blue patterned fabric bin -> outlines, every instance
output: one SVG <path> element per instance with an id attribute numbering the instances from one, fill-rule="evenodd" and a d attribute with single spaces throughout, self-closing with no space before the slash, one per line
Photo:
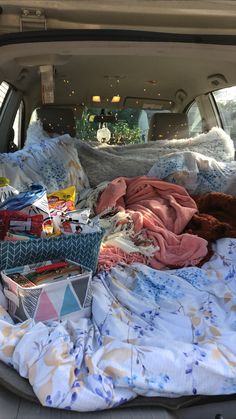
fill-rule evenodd
<path id="1" fill-rule="evenodd" d="M 90 269 L 94 272 L 96 271 L 99 251 L 104 231 L 102 230 L 101 232 L 97 232 L 85 234 L 54 237 L 56 238 L 33 239 L 25 241 L 0 241 L 0 270 L 16 267 L 53 259 L 67 258 L 80 264 Z"/>

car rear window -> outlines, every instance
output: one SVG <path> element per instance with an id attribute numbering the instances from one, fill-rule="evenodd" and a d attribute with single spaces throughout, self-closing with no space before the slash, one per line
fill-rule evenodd
<path id="1" fill-rule="evenodd" d="M 102 124 L 97 122 L 91 122 L 91 115 L 99 115 L 103 112 L 108 115 L 112 115 L 116 116 L 117 120 L 115 123 L 107 123 L 103 124 L 111 131 L 111 137 L 108 144 L 119 144 L 117 145 L 127 144 L 147 142 L 149 126 L 152 115 L 157 112 L 156 110 L 144 109 L 134 109 L 130 108 L 122 109 L 113 109 L 87 108 L 84 111 L 81 119 L 77 119 L 76 126 L 77 137 L 85 141 L 97 141 L 97 130 L 102 127 Z"/>

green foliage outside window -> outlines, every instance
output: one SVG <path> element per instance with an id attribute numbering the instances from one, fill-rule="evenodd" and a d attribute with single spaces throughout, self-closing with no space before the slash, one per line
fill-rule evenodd
<path id="1" fill-rule="evenodd" d="M 111 137 L 110 144 L 116 144 L 120 145 L 125 144 L 139 143 L 142 142 L 141 133 L 141 129 L 137 126 L 138 112 L 130 109 L 114 112 L 112 112 L 117 114 L 118 118 L 117 122 L 113 124 L 107 124 L 107 128 L 111 131 Z M 83 114 L 82 118 L 76 121 L 76 127 L 77 137 L 82 140 L 87 141 L 97 141 L 97 131 L 99 127 L 98 123 L 91 122 L 87 121 L 90 114 L 100 114 L 101 109 L 93 109 L 89 110 L 87 109 Z"/>
<path id="2" fill-rule="evenodd" d="M 138 127 L 130 128 L 127 122 L 125 121 L 118 121 L 112 128 L 111 133 L 112 131 L 112 140 L 113 144 L 125 144 L 140 143 L 141 141 L 141 129 Z"/>

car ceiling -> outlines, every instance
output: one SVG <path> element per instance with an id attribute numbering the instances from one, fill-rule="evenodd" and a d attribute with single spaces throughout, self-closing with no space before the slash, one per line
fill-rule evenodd
<path id="1" fill-rule="evenodd" d="M 109 103 L 111 97 L 117 94 L 121 96 L 120 106 L 123 106 L 127 97 L 152 99 L 171 102 L 173 109 L 181 110 L 197 96 L 218 88 L 227 87 L 236 84 L 236 55 L 234 46 L 206 45 L 171 43 L 91 42 L 53 42 L 33 44 L 12 45 L 1 47 L 0 64 L 0 77 L 33 97 L 34 105 L 40 104 L 40 86 L 39 65 L 52 64 L 55 69 L 55 104 L 84 104 L 91 106 L 91 95 L 99 95 L 104 98 L 103 106 Z M 178 98 L 178 91 L 184 91 L 186 95 L 181 102 Z"/>
<path id="2" fill-rule="evenodd" d="M 236 34 L 235 20 L 236 16 L 236 7 L 235 0 L 123 0 L 52 0 L 48 1 L 42 0 L 1 0 L 0 5 L 1 9 L 0 22 L 0 33 L 4 33 L 15 32 L 26 29 L 55 29 L 108 28 L 139 29 L 163 32 L 204 34 Z"/>

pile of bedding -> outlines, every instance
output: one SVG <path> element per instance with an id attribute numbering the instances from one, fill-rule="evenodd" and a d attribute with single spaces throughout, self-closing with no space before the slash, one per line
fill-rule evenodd
<path id="1" fill-rule="evenodd" d="M 136 144 L 124 146 L 100 146 L 94 147 L 82 141 L 77 140 L 75 143 L 81 163 L 88 176 L 91 187 L 95 187 L 100 183 L 104 181 L 110 181 L 118 177 L 132 177 L 146 175 L 159 158 L 163 158 L 171 153 L 177 154 L 191 151 L 195 153 L 199 153 L 207 158 L 226 163 L 234 161 L 234 144 L 230 137 L 221 129 L 215 127 L 205 134 L 201 134 L 193 138 L 178 140 L 160 140 L 143 144 Z M 216 168 L 210 165 L 209 171 Z M 226 177 L 230 169 L 225 169 L 226 173 Z"/>
<path id="2" fill-rule="evenodd" d="M 79 204 L 80 209 L 90 207 L 92 213 L 100 215 L 100 224 L 107 231 L 100 251 L 99 262 L 99 270 L 108 269 L 120 262 L 128 263 L 139 262 L 157 269 L 196 265 L 200 266 L 212 256 L 212 243 L 221 238 L 236 238 L 236 197 L 219 192 L 210 192 L 196 196 L 190 197 L 186 190 L 180 186 L 143 176 L 135 178 L 118 178 L 111 182 L 102 183 L 96 188 L 85 192 Z"/>
<path id="3" fill-rule="evenodd" d="M 187 395 L 212 395 L 236 393 L 236 223 L 235 219 L 236 199 L 234 149 L 232 140 L 220 129 L 216 129 L 189 140 L 174 140 L 122 147 L 94 147 L 66 136 L 55 138 L 43 137 L 36 143 L 41 130 L 32 132 L 24 149 L 13 156 L 2 155 L 4 177 L 11 173 L 11 161 L 18 170 L 17 183 L 26 182 L 35 176 L 42 178 L 42 183 L 49 190 L 54 187 L 53 172 L 36 167 L 50 167 L 50 160 L 54 159 L 59 187 L 66 187 L 70 181 L 76 185 L 79 198 L 77 208 L 89 208 L 93 216 L 99 216 L 101 225 L 107 231 L 100 251 L 98 271 L 92 282 L 91 317 L 87 312 L 63 322 L 34 323 L 33 319 L 15 325 L 6 311 L 7 303 L 0 289 L 0 360 L 16 369 L 20 375 L 28 379 L 41 403 L 46 406 L 81 411 L 87 411 L 112 408 L 134 398 L 138 395 L 176 397 Z M 63 173 L 58 170 L 61 161 Z"/>
<path id="4" fill-rule="evenodd" d="M 214 158 L 190 151 L 167 154 L 161 158 L 158 158 L 153 166 L 148 173 L 148 176 L 160 179 L 183 186 L 191 194 L 195 195 L 213 191 L 218 192 L 224 192 L 229 194 L 236 195 L 236 162 L 234 161 L 226 162 L 218 161 Z"/>
<path id="5" fill-rule="evenodd" d="M 122 265 L 115 267 L 109 272 L 102 272 L 93 279 L 92 318 L 82 318 L 61 323 L 55 322 L 47 325 L 42 323 L 35 324 L 30 320 L 20 324 L 14 325 L 4 309 L 1 309 L 0 332 L 0 359 L 12 366 L 24 377 L 28 378 L 40 402 L 46 406 L 83 411 L 111 408 L 123 403 L 139 395 L 177 397 L 181 395 L 214 394 L 228 394 L 236 392 L 236 356 L 235 352 L 236 338 L 236 287 L 235 283 L 236 261 L 236 239 L 221 239 L 214 246 L 214 257 L 201 268 L 192 267 L 165 271 L 155 270 L 142 264 Z"/>
<path id="6" fill-rule="evenodd" d="M 188 194 L 182 187 L 154 179 L 143 176 L 135 178 L 119 178 L 109 183 L 100 196 L 96 206 L 96 213 L 100 216 L 115 210 L 117 217 L 116 226 L 111 231 L 113 241 L 109 235 L 100 252 L 99 263 L 99 269 L 103 268 L 107 269 L 121 261 L 128 262 L 130 253 L 134 262 L 134 251 L 123 253 L 117 253 L 117 247 L 122 250 L 119 240 L 121 235 L 124 243 L 126 237 L 134 243 L 138 252 L 138 246 L 142 245 L 141 254 L 146 246 L 152 247 L 153 251 L 149 257 L 144 255 L 136 259 L 157 269 L 165 267 L 197 265 L 207 252 L 207 242 L 202 238 L 188 234 L 181 234 L 188 223 L 197 211 L 197 207 L 195 203 Z M 118 234 L 118 242 L 116 242 L 114 234 L 119 226 L 122 225 L 122 234 Z M 120 213 L 123 215 L 122 220 Z"/>

